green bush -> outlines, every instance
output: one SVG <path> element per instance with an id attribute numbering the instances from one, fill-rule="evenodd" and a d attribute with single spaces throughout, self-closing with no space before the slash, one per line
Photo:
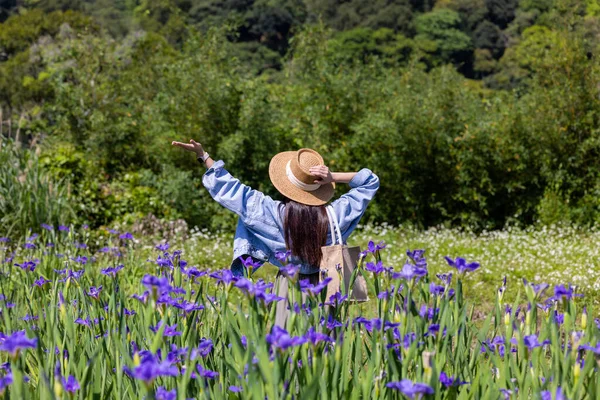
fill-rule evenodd
<path id="1" fill-rule="evenodd" d="M 134 34 L 120 41 L 89 35 L 74 37 L 44 48 L 44 58 L 55 100 L 45 106 L 43 114 L 49 134 L 45 153 L 52 161 L 43 165 L 72 180 L 78 215 L 103 226 L 114 220 L 128 221 L 150 212 L 158 218 L 184 218 L 194 227 L 223 227 L 233 224 L 234 218 L 211 200 L 201 185 L 202 168 L 191 155 L 170 147 L 171 140 L 198 139 L 213 157 L 225 160 L 228 169 L 245 183 L 278 198 L 268 179 L 268 162 L 276 152 L 309 146 L 321 152 L 332 169 L 354 171 L 367 166 L 380 176 L 382 186 L 365 219 L 400 224 L 407 222 L 422 226 L 444 224 L 496 228 L 515 222 L 526 224 L 550 220 L 565 213 L 552 196 L 560 192 L 560 203 L 568 207 L 568 221 L 585 225 L 600 220 L 600 209 L 597 201 L 600 113 L 598 65 L 582 32 L 538 27 L 529 29 L 522 42 L 506 52 L 502 62 L 518 74 L 521 85 L 518 91 L 490 90 L 480 81 L 468 80 L 451 66 L 430 67 L 427 51 L 416 41 L 402 68 L 392 48 L 402 36 L 364 28 L 336 36 L 320 25 L 296 33 L 281 72 L 258 77 L 245 72 L 223 32 L 193 33 L 179 50 L 157 34 Z M 455 30 L 456 15 L 443 10 L 418 18 L 417 31 L 436 40 L 446 37 L 431 29 Z M 352 54 L 374 53 L 357 62 Z M 348 49 L 343 43 L 357 40 L 357 48 Z M 64 142 L 73 148 L 65 154 Z M 338 52 L 341 45 L 349 54 Z"/>
<path id="2" fill-rule="evenodd" d="M 70 201 L 68 183 L 63 180 L 53 180 L 48 172 L 39 166 L 37 157 L 33 151 L 23 151 L 18 149 L 12 141 L 0 138 L 0 232 L 7 235 L 24 235 L 31 227 L 38 227 L 43 223 L 54 225 L 70 222 L 74 216 Z"/>

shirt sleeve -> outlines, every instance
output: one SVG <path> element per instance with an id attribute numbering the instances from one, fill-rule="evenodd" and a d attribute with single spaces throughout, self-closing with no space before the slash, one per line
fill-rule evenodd
<path id="1" fill-rule="evenodd" d="M 275 201 L 261 192 L 253 189 L 242 183 L 236 178 L 231 175 L 224 167 L 224 162 L 220 160 L 215 162 L 205 173 L 202 180 L 203 184 L 213 199 L 229 210 L 237 214 L 244 224 L 248 224 L 251 219 L 255 218 L 258 211 L 268 209 L 276 209 Z"/>
<path id="2" fill-rule="evenodd" d="M 351 190 L 336 200 L 331 204 L 341 230 L 344 241 L 356 227 L 364 213 L 368 205 L 373 198 L 379 187 L 379 178 L 371 170 L 364 168 L 357 173 L 349 183 Z"/>

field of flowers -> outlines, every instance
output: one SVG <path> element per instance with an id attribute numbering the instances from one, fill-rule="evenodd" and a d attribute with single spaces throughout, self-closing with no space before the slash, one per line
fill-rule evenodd
<path id="1" fill-rule="evenodd" d="M 93 232 L 84 227 L 43 225 L 26 237 L 0 238 L 0 391 L 6 398 L 79 399 L 297 398 L 350 399 L 366 398 L 497 399 L 595 399 L 600 397 L 599 344 L 600 333 L 594 309 L 600 286 L 596 277 L 598 232 L 569 229 L 511 230 L 479 234 L 444 229 L 420 231 L 383 226 L 365 227 L 351 239 L 365 250 L 360 269 L 370 288 L 370 301 L 358 305 L 348 301 L 348 293 L 338 293 L 327 300 L 322 286 L 298 280 L 293 264 L 285 267 L 293 287 L 289 295 L 291 317 L 285 327 L 273 326 L 278 297 L 272 283 L 274 268 L 263 267 L 249 278 L 233 278 L 227 267 L 231 250 L 230 236 L 195 232 L 186 240 L 167 242 L 120 230 Z M 308 295 L 303 304 L 301 293 Z"/>

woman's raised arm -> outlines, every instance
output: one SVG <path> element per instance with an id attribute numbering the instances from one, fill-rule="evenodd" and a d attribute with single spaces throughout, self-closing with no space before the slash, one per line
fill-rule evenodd
<path id="1" fill-rule="evenodd" d="M 176 141 L 172 141 L 172 145 L 183 149 L 195 153 L 197 160 L 202 161 L 207 168 L 211 168 L 214 162 L 214 161 L 204 150 L 201 144 L 197 142 L 190 138 L 190 143 L 188 144 Z"/>
<path id="2" fill-rule="evenodd" d="M 226 208 L 235 213 L 239 216 L 244 224 L 248 224 L 252 218 L 256 218 L 260 215 L 264 214 L 270 210 L 275 210 L 276 204 L 270 197 L 266 196 L 261 192 L 241 183 L 238 179 L 232 176 L 224 167 L 223 160 L 215 161 L 205 152 L 200 143 L 190 140 L 190 144 L 173 141 L 172 145 L 176 146 L 188 151 L 195 153 L 198 160 L 206 165 L 207 170 L 203 177 L 203 184 L 213 199 Z M 264 220 L 268 218 L 263 216 Z"/>
<path id="3" fill-rule="evenodd" d="M 357 225 L 365 211 L 367 206 L 374 196 L 379 187 L 379 178 L 371 171 L 365 168 L 357 172 L 330 172 L 328 168 L 324 165 L 311 168 L 310 172 L 317 177 L 316 183 L 325 184 L 330 182 L 343 183 L 349 183 L 351 190 L 336 200 L 331 203 L 337 218 L 344 240 Z"/>

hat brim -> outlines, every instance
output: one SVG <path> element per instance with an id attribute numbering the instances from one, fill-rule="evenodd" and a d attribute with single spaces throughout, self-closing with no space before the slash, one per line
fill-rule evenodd
<path id="1" fill-rule="evenodd" d="M 272 183 L 281 194 L 292 200 L 303 204 L 317 206 L 326 204 L 334 196 L 335 185 L 333 182 L 322 185 L 317 189 L 313 191 L 306 191 L 299 188 L 290 182 L 286 173 L 286 165 L 298 153 L 295 151 L 286 151 L 276 155 L 271 159 L 269 167 L 269 176 Z"/>

